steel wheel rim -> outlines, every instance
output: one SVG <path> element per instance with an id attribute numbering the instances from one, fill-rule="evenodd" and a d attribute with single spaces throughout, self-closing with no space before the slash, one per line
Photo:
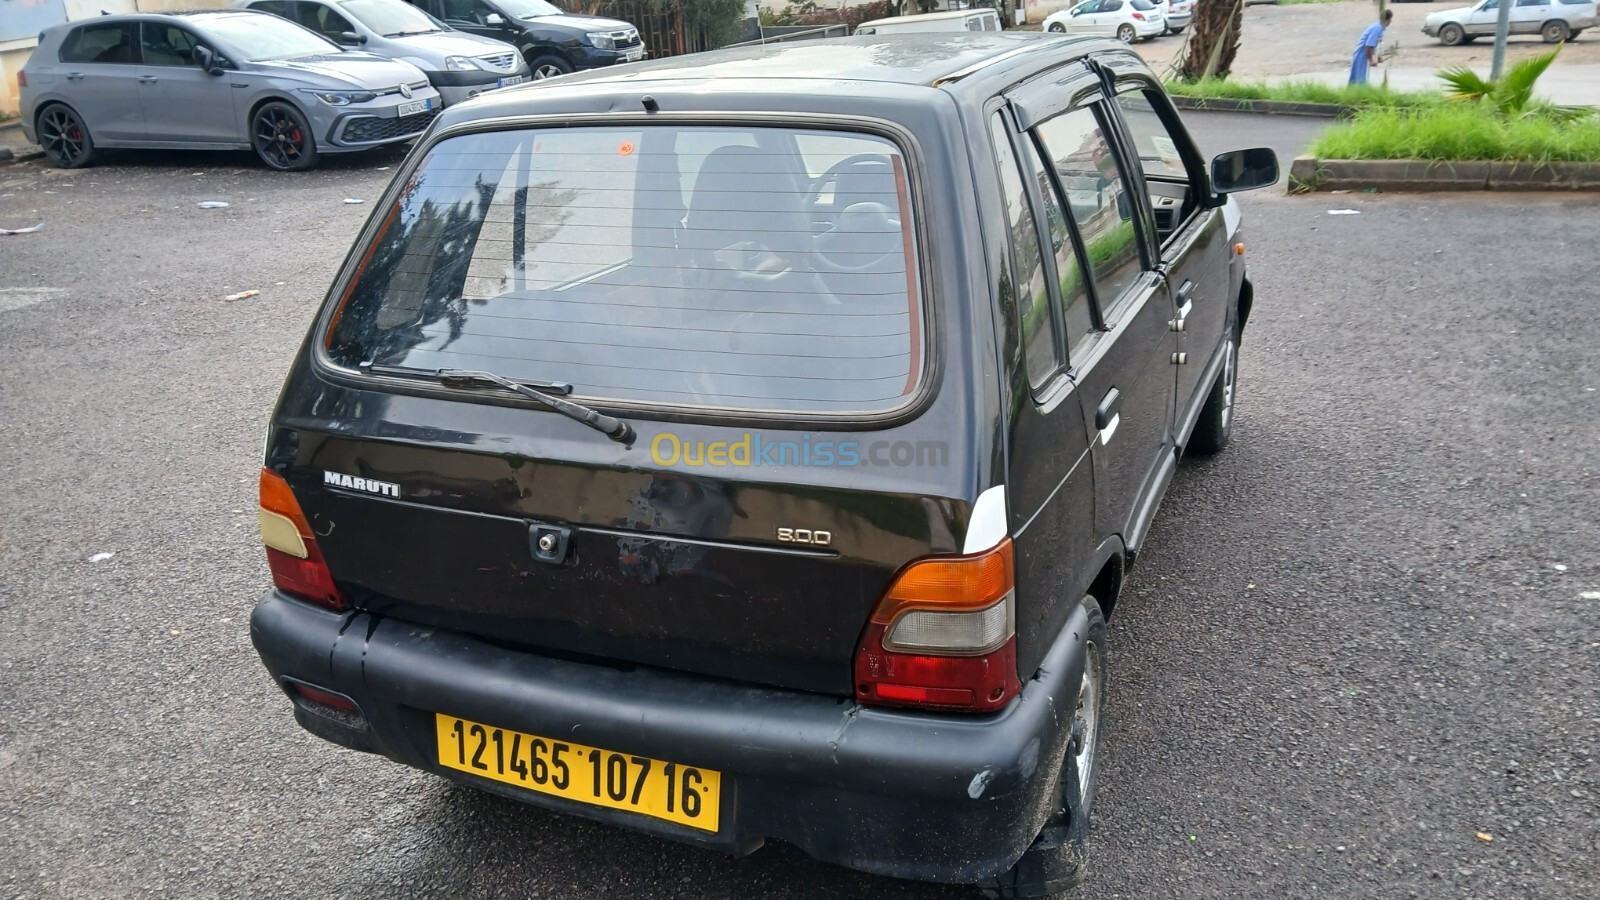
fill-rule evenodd
<path id="1" fill-rule="evenodd" d="M 1136 36 L 1133 26 L 1125 25 L 1118 28 L 1117 35 L 1118 39 L 1126 43 L 1132 43 Z"/>
<path id="2" fill-rule="evenodd" d="M 556 64 L 546 63 L 536 68 L 533 73 L 533 80 L 542 80 L 559 76 L 565 74 Z"/>
<path id="3" fill-rule="evenodd" d="M 288 168 L 304 156 L 303 144 L 307 136 L 289 116 L 275 109 L 261 111 L 256 118 L 252 136 L 259 154 L 276 168 Z"/>
<path id="4" fill-rule="evenodd" d="M 1545 27 L 1545 38 L 1547 42 L 1552 43 L 1559 42 L 1563 36 L 1563 27 L 1556 24 L 1552 24 Z"/>
<path id="5" fill-rule="evenodd" d="M 1086 645 L 1085 666 L 1074 714 L 1074 730 L 1079 733 L 1074 755 L 1079 787 L 1078 809 L 1082 810 L 1087 803 L 1095 764 L 1095 752 L 1099 720 L 1101 682 L 1098 645 L 1090 640 Z"/>
<path id="6" fill-rule="evenodd" d="M 1236 347 L 1234 342 L 1230 339 L 1227 344 L 1223 377 L 1223 391 L 1221 417 L 1221 427 L 1225 430 L 1231 425 L 1231 417 L 1234 401 L 1236 370 Z"/>
<path id="7" fill-rule="evenodd" d="M 83 152 L 84 132 L 81 121 L 73 114 L 65 110 L 55 109 L 46 114 L 41 130 L 42 146 L 52 159 L 60 163 L 69 165 L 81 158 Z"/>

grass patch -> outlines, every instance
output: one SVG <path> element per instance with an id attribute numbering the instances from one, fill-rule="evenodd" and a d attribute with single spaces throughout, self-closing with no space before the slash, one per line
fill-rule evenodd
<path id="1" fill-rule="evenodd" d="M 1525 117 L 1503 120 L 1478 104 L 1460 103 L 1424 110 L 1371 109 L 1360 112 L 1351 122 L 1325 130 L 1307 152 L 1322 159 L 1415 159 L 1449 161 L 1522 161 L 1539 163 L 1555 161 L 1600 162 L 1600 116 L 1562 122 L 1538 117 Z"/>
<path id="2" fill-rule="evenodd" d="M 1193 82 L 1169 81 L 1165 87 L 1170 94 L 1200 99 L 1263 100 L 1326 104 L 1358 108 L 1414 108 L 1443 106 L 1447 101 L 1442 92 L 1400 92 L 1376 85 L 1333 85 L 1305 80 L 1272 83 L 1209 78 Z"/>

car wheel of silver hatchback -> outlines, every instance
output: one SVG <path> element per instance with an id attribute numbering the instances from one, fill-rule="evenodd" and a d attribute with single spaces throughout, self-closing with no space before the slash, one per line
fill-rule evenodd
<path id="1" fill-rule="evenodd" d="M 1542 27 L 1541 34 L 1543 41 L 1547 43 L 1561 43 L 1567 40 L 1571 34 L 1569 26 L 1563 21 L 1558 20 L 1545 23 Z"/>
<path id="2" fill-rule="evenodd" d="M 1065 29 L 1063 25 L 1059 23 L 1053 23 L 1049 26 L 1048 30 L 1053 33 L 1065 33 Z"/>
<path id="3" fill-rule="evenodd" d="M 308 169 L 315 165 L 319 155 L 309 123 L 300 111 L 287 102 L 271 102 L 262 106 L 252 118 L 251 130 L 252 144 L 259 158 L 269 167 L 281 171 L 294 171 Z"/>
<path id="4" fill-rule="evenodd" d="M 78 114 L 66 105 L 54 104 L 46 108 L 38 118 L 38 133 L 41 146 L 54 165 L 63 168 L 79 168 L 89 165 L 94 159 L 95 151 L 92 139 L 87 128 Z"/>
<path id="5" fill-rule="evenodd" d="M 1134 42 L 1136 38 L 1136 33 L 1134 28 L 1130 25 L 1124 24 L 1117 29 L 1116 36 L 1119 41 L 1130 44 Z"/>

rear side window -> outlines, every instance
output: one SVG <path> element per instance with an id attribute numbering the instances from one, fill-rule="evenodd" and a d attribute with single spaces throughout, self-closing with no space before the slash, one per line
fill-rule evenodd
<path id="1" fill-rule="evenodd" d="M 917 388 L 925 354 L 905 164 L 898 147 L 884 138 L 857 133 L 779 128 L 652 126 L 506 131 L 453 137 L 430 150 L 365 258 L 325 342 L 333 362 L 351 368 L 364 362 L 424 369 L 487 369 L 509 378 L 570 382 L 579 396 L 672 406 L 809 413 L 877 413 L 905 405 Z"/>
<path id="2" fill-rule="evenodd" d="M 70 63 L 138 63 L 139 59 L 135 31 L 138 25 L 131 23 L 115 23 L 109 24 L 87 25 L 77 29 L 67 36 L 60 51 L 60 61 Z"/>

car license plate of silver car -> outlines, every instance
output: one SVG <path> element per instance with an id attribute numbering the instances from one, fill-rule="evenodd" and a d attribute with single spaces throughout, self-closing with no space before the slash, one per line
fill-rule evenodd
<path id="1" fill-rule="evenodd" d="M 424 99 L 403 103 L 397 107 L 397 115 L 403 117 L 426 111 L 430 108 L 430 99 Z"/>
<path id="2" fill-rule="evenodd" d="M 528 80 L 527 76 L 521 75 L 517 75 L 498 79 L 497 87 L 505 87 L 523 83 Z"/>

